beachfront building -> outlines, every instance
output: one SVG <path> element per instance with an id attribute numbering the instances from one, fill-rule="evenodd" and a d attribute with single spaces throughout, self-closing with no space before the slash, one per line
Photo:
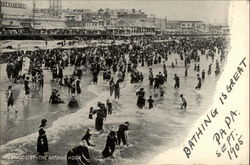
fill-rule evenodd
<path id="1" fill-rule="evenodd" d="M 1 34 L 13 36 L 17 34 L 30 35 L 34 34 L 41 35 L 64 35 L 62 36 L 70 35 L 74 38 L 74 35 L 87 35 L 98 34 L 110 36 L 131 36 L 154 35 L 160 36 L 187 35 L 201 35 L 217 34 L 229 34 L 229 28 L 220 26 L 207 26 L 201 21 L 188 21 L 168 20 L 166 16 L 164 19 L 157 18 L 153 15 L 148 15 L 141 10 L 137 10 L 133 9 L 129 10 L 125 9 L 100 9 L 96 11 L 92 11 L 89 9 L 62 9 L 61 0 L 49 0 L 49 8 L 44 9 L 38 8 L 30 9 L 23 3 L 13 1 L 1 0 Z"/>
<path id="2" fill-rule="evenodd" d="M 138 19 L 143 19 L 147 18 L 147 16 L 143 11 L 139 10 L 131 9 L 133 10 L 118 9 L 120 10 L 114 10 L 117 12 L 118 18 L 123 18 Z"/>
<path id="3" fill-rule="evenodd" d="M 213 25 L 209 24 L 208 29 L 208 31 L 212 34 L 222 34 L 226 35 L 230 34 L 230 30 L 229 26 L 219 25 Z"/>
<path id="4" fill-rule="evenodd" d="M 151 35 L 155 35 L 156 31 L 156 29 L 153 23 L 146 20 L 137 19 L 125 18 L 120 18 L 115 24 L 108 26 L 107 25 L 107 29 L 108 33 L 114 36 L 134 36 Z"/>
<path id="5" fill-rule="evenodd" d="M 77 27 L 81 28 L 81 27 L 85 26 L 85 22 L 83 21 L 82 20 L 82 15 L 74 13 L 70 13 L 72 14 L 66 14 L 63 16 L 65 20 L 65 23 L 68 28 L 72 28 Z"/>
<path id="6" fill-rule="evenodd" d="M 104 19 L 102 15 L 98 12 L 92 12 L 91 10 L 87 9 L 79 9 L 73 10 L 67 9 L 63 14 L 65 19 L 65 23 L 68 29 L 72 31 L 78 32 L 80 34 L 100 34 L 104 32 L 105 30 L 106 21 Z"/>
<path id="7" fill-rule="evenodd" d="M 203 22 L 201 21 L 180 21 L 180 27 L 182 31 L 182 34 L 197 34 L 202 33 L 202 29 L 203 30 L 205 26 Z"/>
<path id="8" fill-rule="evenodd" d="M 35 20 L 35 24 L 33 28 L 35 29 L 35 32 L 41 35 L 47 35 L 56 34 L 60 33 L 67 28 L 64 20 L 56 18 L 47 18 L 37 17 Z"/>
<path id="9" fill-rule="evenodd" d="M 134 36 L 151 35 L 155 35 L 156 29 L 154 24 L 154 20 L 150 19 L 152 18 L 147 18 L 147 16 L 143 11 L 134 9 L 130 10 L 120 9 L 116 9 L 118 10 L 112 10 L 112 15 L 111 13 L 110 21 L 111 23 L 106 25 L 106 29 L 108 33 L 109 34 L 113 36 Z"/>
<path id="10" fill-rule="evenodd" d="M 26 4 L 21 3 L 19 2 L 13 1 L 1 0 L 1 19 L 0 17 L 1 24 L 1 28 L 8 29 L 9 29 L 8 33 L 17 33 L 17 31 L 19 28 L 26 27 L 30 27 L 31 25 L 30 19 L 31 15 L 31 10 L 28 9 Z"/>
<path id="11" fill-rule="evenodd" d="M 222 26 L 221 30 L 222 34 L 230 34 L 230 27 L 228 26 Z"/>
<path id="12" fill-rule="evenodd" d="M 65 24 L 65 20 L 60 18 L 61 17 L 55 17 L 47 13 L 49 11 L 48 10 L 41 12 L 39 10 L 35 10 L 33 14 L 31 9 L 28 8 L 26 4 L 18 2 L 12 1 L 1 1 L 1 22 L 2 34 L 9 35 L 16 35 L 21 33 L 24 34 L 30 34 L 36 32 L 43 34 L 45 34 L 47 30 L 56 29 L 64 29 L 66 28 Z"/>
<path id="13" fill-rule="evenodd" d="M 109 9 L 103 10 L 104 9 L 100 9 L 97 11 L 92 11 L 88 9 L 77 9 L 71 10 L 73 9 L 65 9 L 67 10 L 62 10 L 63 14 L 62 14 L 65 20 L 68 27 L 80 27 L 78 28 L 87 27 L 103 27 L 107 25 L 112 24 L 114 18 L 115 18 L 113 14 Z"/>
<path id="14" fill-rule="evenodd" d="M 156 27 L 161 30 L 163 35 L 187 35 L 198 34 L 202 34 L 206 33 L 206 26 L 204 22 L 202 21 L 185 21 L 171 20 L 167 20 L 166 18 L 164 19 L 156 19 Z"/>
<path id="15" fill-rule="evenodd" d="M 57 16 L 61 14 L 62 6 L 62 0 L 49 0 L 49 8 L 51 12 L 52 15 Z"/>

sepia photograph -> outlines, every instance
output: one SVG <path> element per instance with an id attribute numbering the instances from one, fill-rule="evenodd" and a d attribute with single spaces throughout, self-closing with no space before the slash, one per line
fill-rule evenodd
<path id="1" fill-rule="evenodd" d="M 1 0 L 0 15 L 0 165 L 134 165 L 191 164 L 249 164 L 249 21 L 249 1 L 211 0 L 158 0 Z"/>

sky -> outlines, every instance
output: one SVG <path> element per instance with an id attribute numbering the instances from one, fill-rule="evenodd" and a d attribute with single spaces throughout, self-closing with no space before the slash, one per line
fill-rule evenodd
<path id="1" fill-rule="evenodd" d="M 77 9 L 86 9 L 97 10 L 101 8 L 120 9 L 130 9 L 135 8 L 133 9 L 139 10 L 140 9 L 148 14 L 152 14 L 159 18 L 163 18 L 167 17 L 168 20 L 199 20 L 203 21 L 207 23 L 217 24 L 221 24 L 223 25 L 227 23 L 228 19 L 228 14 L 230 2 L 229 0 L 199 0 L 201 1 L 195 0 L 192 1 L 188 0 L 176 0 L 178 1 L 170 0 L 137 0 L 62 0 L 62 7 L 66 9 L 66 8 Z M 36 0 L 37 6 L 39 8 L 45 8 L 49 7 L 49 0 Z M 27 3 L 31 6 L 33 0 L 23 0 L 21 1 Z"/>

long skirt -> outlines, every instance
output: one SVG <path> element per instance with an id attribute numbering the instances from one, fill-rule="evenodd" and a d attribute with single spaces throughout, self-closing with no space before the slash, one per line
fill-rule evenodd
<path id="1" fill-rule="evenodd" d="M 41 155 L 42 155 L 46 152 L 48 152 L 48 143 L 46 135 L 42 135 L 44 136 L 39 136 L 37 142 L 37 152 Z"/>
<path id="2" fill-rule="evenodd" d="M 103 118 L 99 118 L 97 117 L 95 121 L 95 126 L 96 130 L 99 130 L 97 131 L 102 130 L 103 124 Z"/>
<path id="3" fill-rule="evenodd" d="M 142 97 L 138 97 L 137 104 L 137 105 L 139 108 L 143 108 L 145 105 L 145 99 Z"/>

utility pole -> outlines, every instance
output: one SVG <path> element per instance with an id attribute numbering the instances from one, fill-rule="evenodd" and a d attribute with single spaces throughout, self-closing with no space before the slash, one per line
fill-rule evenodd
<path id="1" fill-rule="evenodd" d="M 2 21 L 3 17 L 2 10 L 2 3 L 0 6 L 0 27 L 2 27 Z"/>
<path id="2" fill-rule="evenodd" d="M 54 16 L 56 16 L 60 15 L 62 8 L 62 0 L 49 0 L 49 7 L 51 12 L 52 12 Z"/>
<path id="3" fill-rule="evenodd" d="M 33 5 L 32 14 L 32 18 L 33 24 L 32 22 L 33 26 L 33 31 L 35 28 L 35 14 L 36 2 L 35 1 L 37 0 L 33 0 Z"/>
<path id="4" fill-rule="evenodd" d="M 167 17 L 165 15 L 165 30 L 167 27 Z"/>

